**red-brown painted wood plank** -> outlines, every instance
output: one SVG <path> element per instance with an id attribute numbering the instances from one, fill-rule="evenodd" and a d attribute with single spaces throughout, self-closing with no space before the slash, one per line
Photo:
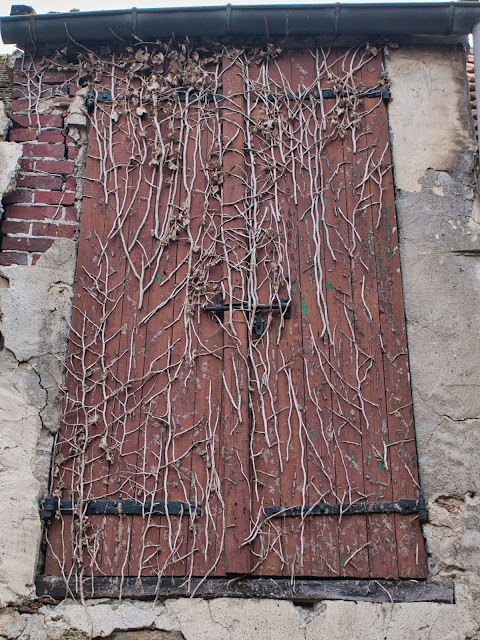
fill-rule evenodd
<path id="1" fill-rule="evenodd" d="M 227 573 L 249 573 L 251 564 L 249 549 L 242 544 L 248 536 L 250 507 L 248 455 L 249 447 L 249 428 L 250 420 L 248 402 L 247 322 L 243 311 L 234 310 L 224 313 L 224 356 L 222 406 L 222 479 L 225 518 L 225 569 Z M 245 263 L 246 249 L 242 236 L 245 225 L 244 211 L 243 160 L 244 133 L 243 128 L 243 83 L 238 65 L 225 55 L 223 65 L 223 127 L 222 132 L 224 153 L 223 158 L 224 181 L 222 211 L 222 239 L 224 255 L 224 271 L 225 305 L 244 302 L 247 292 L 245 277 Z"/>
<path id="2" fill-rule="evenodd" d="M 373 217 L 374 242 L 376 258 L 380 324 L 383 346 L 383 365 L 385 381 L 386 406 L 388 425 L 388 447 L 392 476 L 394 501 L 403 498 L 418 499 L 419 493 L 412 400 L 408 362 L 407 342 L 398 243 L 398 230 L 396 218 L 393 175 L 391 167 L 391 150 L 379 143 L 374 151 L 377 161 L 385 151 L 383 165 L 385 173 L 382 178 L 382 197 L 377 218 Z M 394 516 L 397 544 L 398 574 L 399 578 L 426 578 L 425 543 L 417 516 Z M 366 126 L 379 140 L 389 141 L 388 118 L 375 118 L 367 115 Z M 380 200 L 378 188 L 372 185 L 374 199 Z M 369 63 L 362 72 L 366 78 L 372 71 Z"/>

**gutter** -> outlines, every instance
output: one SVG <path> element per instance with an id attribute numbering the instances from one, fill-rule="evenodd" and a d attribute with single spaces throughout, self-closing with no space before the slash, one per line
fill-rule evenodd
<path id="1" fill-rule="evenodd" d="M 72 39 L 78 42 L 101 42 L 137 39 L 144 41 L 153 41 L 163 38 L 203 37 L 222 38 L 254 37 L 263 39 L 303 36 L 353 37 L 378 35 L 395 37 L 420 35 L 433 36 L 465 35 L 471 32 L 474 24 L 480 20 L 480 3 L 476 0 L 458 2 L 420 3 L 397 3 L 385 4 L 364 2 L 355 4 L 287 5 L 242 6 L 140 9 L 13 16 L 0 18 L 1 34 L 4 44 L 31 45 L 61 43 Z"/>

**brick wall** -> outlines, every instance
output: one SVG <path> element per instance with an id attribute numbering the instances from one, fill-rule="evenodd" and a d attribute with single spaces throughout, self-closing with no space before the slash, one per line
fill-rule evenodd
<path id="1" fill-rule="evenodd" d="M 10 141 L 23 142 L 23 155 L 21 161 L 21 170 L 17 178 L 17 189 L 3 200 L 5 212 L 0 228 L 1 240 L 0 265 L 20 264 L 25 265 L 35 264 L 41 254 L 51 246 L 55 238 L 74 238 L 78 230 L 75 196 L 77 185 L 75 161 L 79 150 L 64 128 L 65 117 L 77 88 L 73 80 L 75 71 L 52 71 L 44 73 L 40 84 L 28 78 L 18 67 L 15 72 L 11 116 L 13 127 L 10 133 Z"/>
<path id="2" fill-rule="evenodd" d="M 10 109 L 11 103 L 11 96 L 12 92 L 11 73 L 7 68 L 6 63 L 6 56 L 0 56 L 0 100 L 3 100 L 8 110 Z"/>
<path id="3" fill-rule="evenodd" d="M 478 123 L 477 122 L 477 107 L 476 102 L 475 83 L 474 60 L 473 53 L 472 51 L 468 54 L 467 61 L 467 74 L 469 85 L 469 89 L 470 101 L 472 112 L 475 128 L 477 130 Z"/>

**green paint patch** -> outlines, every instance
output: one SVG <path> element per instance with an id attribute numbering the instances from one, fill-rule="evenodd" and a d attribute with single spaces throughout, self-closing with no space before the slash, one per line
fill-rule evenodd
<path id="1" fill-rule="evenodd" d="M 377 494 L 378 499 L 379 498 L 381 498 L 381 494 L 379 491 Z"/>
<path id="2" fill-rule="evenodd" d="M 157 280 L 160 284 L 161 281 L 160 274 L 157 274 Z"/>
<path id="3" fill-rule="evenodd" d="M 123 262 L 120 262 L 119 265 L 119 267 L 122 267 L 123 266 Z"/>
<path id="4" fill-rule="evenodd" d="M 382 470 L 383 470 L 383 463 L 381 462 L 379 462 L 379 469 Z"/>
<path id="5" fill-rule="evenodd" d="M 344 563 L 343 554 L 340 554 L 340 565 L 343 566 L 344 566 Z"/>
<path id="6" fill-rule="evenodd" d="M 356 177 L 357 175 L 356 169 L 354 167 L 353 172 L 353 176 Z"/>
<path id="7" fill-rule="evenodd" d="M 327 281 L 326 285 L 327 291 L 331 291 L 332 289 L 332 285 L 330 281 Z"/>
<path id="8" fill-rule="evenodd" d="M 312 440 L 315 438 L 315 433 L 313 430 L 311 434 Z"/>
<path id="9" fill-rule="evenodd" d="M 352 458 L 355 462 L 356 459 L 356 456 L 354 455 L 353 454 Z"/>
<path id="10" fill-rule="evenodd" d="M 388 438 L 387 437 L 386 442 L 387 445 L 392 444 L 392 441 Z"/>
<path id="11" fill-rule="evenodd" d="M 316 561 L 312 561 L 314 562 L 312 563 L 318 567 L 320 567 L 320 563 Z"/>
<path id="12" fill-rule="evenodd" d="M 295 284 L 294 286 L 292 283 L 291 288 L 291 297 L 293 298 L 295 294 L 296 290 Z"/>
<path id="13" fill-rule="evenodd" d="M 388 221 L 385 226 L 386 233 L 390 233 L 390 229 L 391 230 L 389 223 L 388 225 Z"/>
<path id="14" fill-rule="evenodd" d="M 328 203 L 328 199 L 326 198 L 323 199 L 324 204 L 327 204 Z"/>
<path id="15" fill-rule="evenodd" d="M 301 294 L 301 306 L 303 315 L 307 318 L 307 313 L 304 298 L 303 294 Z"/>
<path id="16" fill-rule="evenodd" d="M 377 278 L 380 278 L 382 273 L 383 267 L 383 260 L 381 257 L 379 260 L 378 266 L 376 270 Z"/>

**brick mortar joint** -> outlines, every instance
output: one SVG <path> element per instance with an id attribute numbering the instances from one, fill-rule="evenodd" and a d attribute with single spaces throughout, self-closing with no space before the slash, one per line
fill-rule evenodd
<path id="1" fill-rule="evenodd" d="M 73 66 L 60 71 L 50 69 L 43 72 L 41 82 L 31 82 L 28 70 L 23 69 L 24 60 L 17 59 L 13 88 L 16 92 L 12 117 L 14 126 L 11 137 L 16 143 L 24 143 L 23 165 L 19 172 L 17 185 L 5 219 L 6 227 L 4 257 L 28 259 L 28 264 L 32 264 L 33 257 L 41 255 L 48 247 L 40 248 L 42 241 L 53 241 L 59 236 L 76 238 L 81 210 L 88 138 L 88 116 L 86 112 L 84 91 L 78 91 L 76 80 L 79 67 Z M 77 215 L 72 215 L 74 209 Z"/>

